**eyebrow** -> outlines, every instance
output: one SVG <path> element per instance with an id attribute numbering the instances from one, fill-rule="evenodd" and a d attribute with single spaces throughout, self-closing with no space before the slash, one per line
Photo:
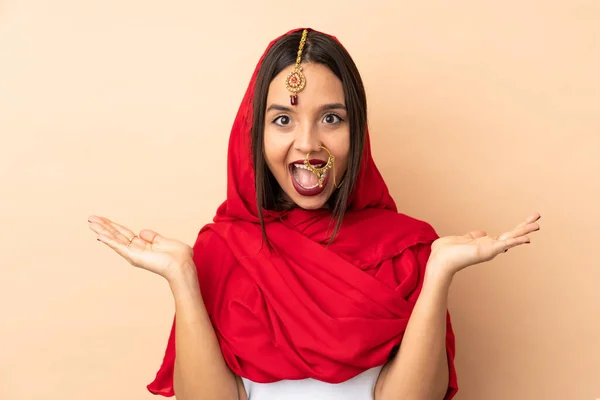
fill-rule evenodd
<path id="1" fill-rule="evenodd" d="M 326 104 L 320 107 L 318 111 L 338 110 L 343 109 L 341 110 L 346 110 L 346 106 L 344 104 L 340 103 L 329 103 L 331 104 Z M 288 112 L 292 112 L 295 111 L 291 108 L 282 105 L 276 104 L 272 104 L 267 108 L 266 112 L 268 112 L 272 110 Z"/>

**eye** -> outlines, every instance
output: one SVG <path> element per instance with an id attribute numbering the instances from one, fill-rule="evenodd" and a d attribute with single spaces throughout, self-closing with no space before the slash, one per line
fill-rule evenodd
<path id="1" fill-rule="evenodd" d="M 344 120 L 339 116 L 336 114 L 331 113 L 324 116 L 326 117 L 323 118 L 323 122 L 327 124 L 336 124 Z"/>
<path id="2" fill-rule="evenodd" d="M 280 126 L 285 126 L 289 125 L 291 121 L 289 116 L 283 115 L 281 115 L 273 120 L 272 122 Z"/>

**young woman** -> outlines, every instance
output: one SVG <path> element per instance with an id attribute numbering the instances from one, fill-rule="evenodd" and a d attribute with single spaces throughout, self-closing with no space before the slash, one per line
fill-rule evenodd
<path id="1" fill-rule="evenodd" d="M 309 29 L 297 29 L 273 40 L 258 63 L 232 128 L 229 145 L 227 199 L 217 211 L 214 221 L 201 229 L 194 247 L 145 229 L 137 234 L 106 218 L 91 216 L 90 227 L 102 241 L 135 266 L 157 273 L 166 279 L 174 295 L 176 314 L 162 365 L 148 388 L 152 393 L 186 399 L 357 399 L 450 399 L 457 392 L 457 381 L 454 365 L 454 338 L 447 308 L 448 291 L 454 275 L 465 267 L 490 260 L 513 247 L 530 242 L 529 234 L 539 229 L 537 213 L 495 239 L 480 231 L 440 238 L 429 224 L 398 212 L 370 153 L 365 92 L 358 70 L 348 53 L 334 37 Z"/>

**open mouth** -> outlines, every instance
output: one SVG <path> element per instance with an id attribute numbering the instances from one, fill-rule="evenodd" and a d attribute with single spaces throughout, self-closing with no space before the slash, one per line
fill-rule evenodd
<path id="1" fill-rule="evenodd" d="M 319 186 L 318 177 L 313 173 L 312 173 L 304 163 L 304 159 L 291 163 L 289 167 L 292 183 L 296 191 L 300 194 L 306 196 L 314 196 L 323 192 L 327 185 L 329 174 L 329 170 L 324 172 L 322 186 Z M 318 168 L 325 166 L 326 162 L 318 159 L 308 160 L 312 166 Z"/>

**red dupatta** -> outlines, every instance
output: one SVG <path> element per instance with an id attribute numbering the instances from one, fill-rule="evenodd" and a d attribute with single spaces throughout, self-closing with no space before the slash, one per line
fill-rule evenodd
<path id="1" fill-rule="evenodd" d="M 262 383 L 286 379 L 312 378 L 331 383 L 343 382 L 370 368 L 385 364 L 393 348 L 400 344 L 411 313 L 420 291 L 431 244 L 438 236 L 429 224 L 399 213 L 372 158 L 368 133 L 356 187 L 351 197 L 342 227 L 332 245 L 325 246 L 332 227 L 330 210 L 309 211 L 298 209 L 282 212 L 264 211 L 266 230 L 273 249 L 264 245 L 257 212 L 251 146 L 252 103 L 257 73 L 264 58 L 264 54 L 255 70 L 232 127 L 229 144 L 227 200 L 218 208 L 214 222 L 203 227 L 194 246 L 194 259 L 197 267 L 201 292 L 227 364 L 235 374 Z M 173 376 L 175 353 L 175 327 L 173 323 L 164 358 L 156 377 L 148 386 L 150 393 L 173 397 Z M 454 364 L 455 343 L 450 320 L 448 315 L 446 339 L 450 373 L 450 382 L 446 399 L 452 398 L 458 389 Z M 278 39 L 270 43 L 265 54 Z"/>

